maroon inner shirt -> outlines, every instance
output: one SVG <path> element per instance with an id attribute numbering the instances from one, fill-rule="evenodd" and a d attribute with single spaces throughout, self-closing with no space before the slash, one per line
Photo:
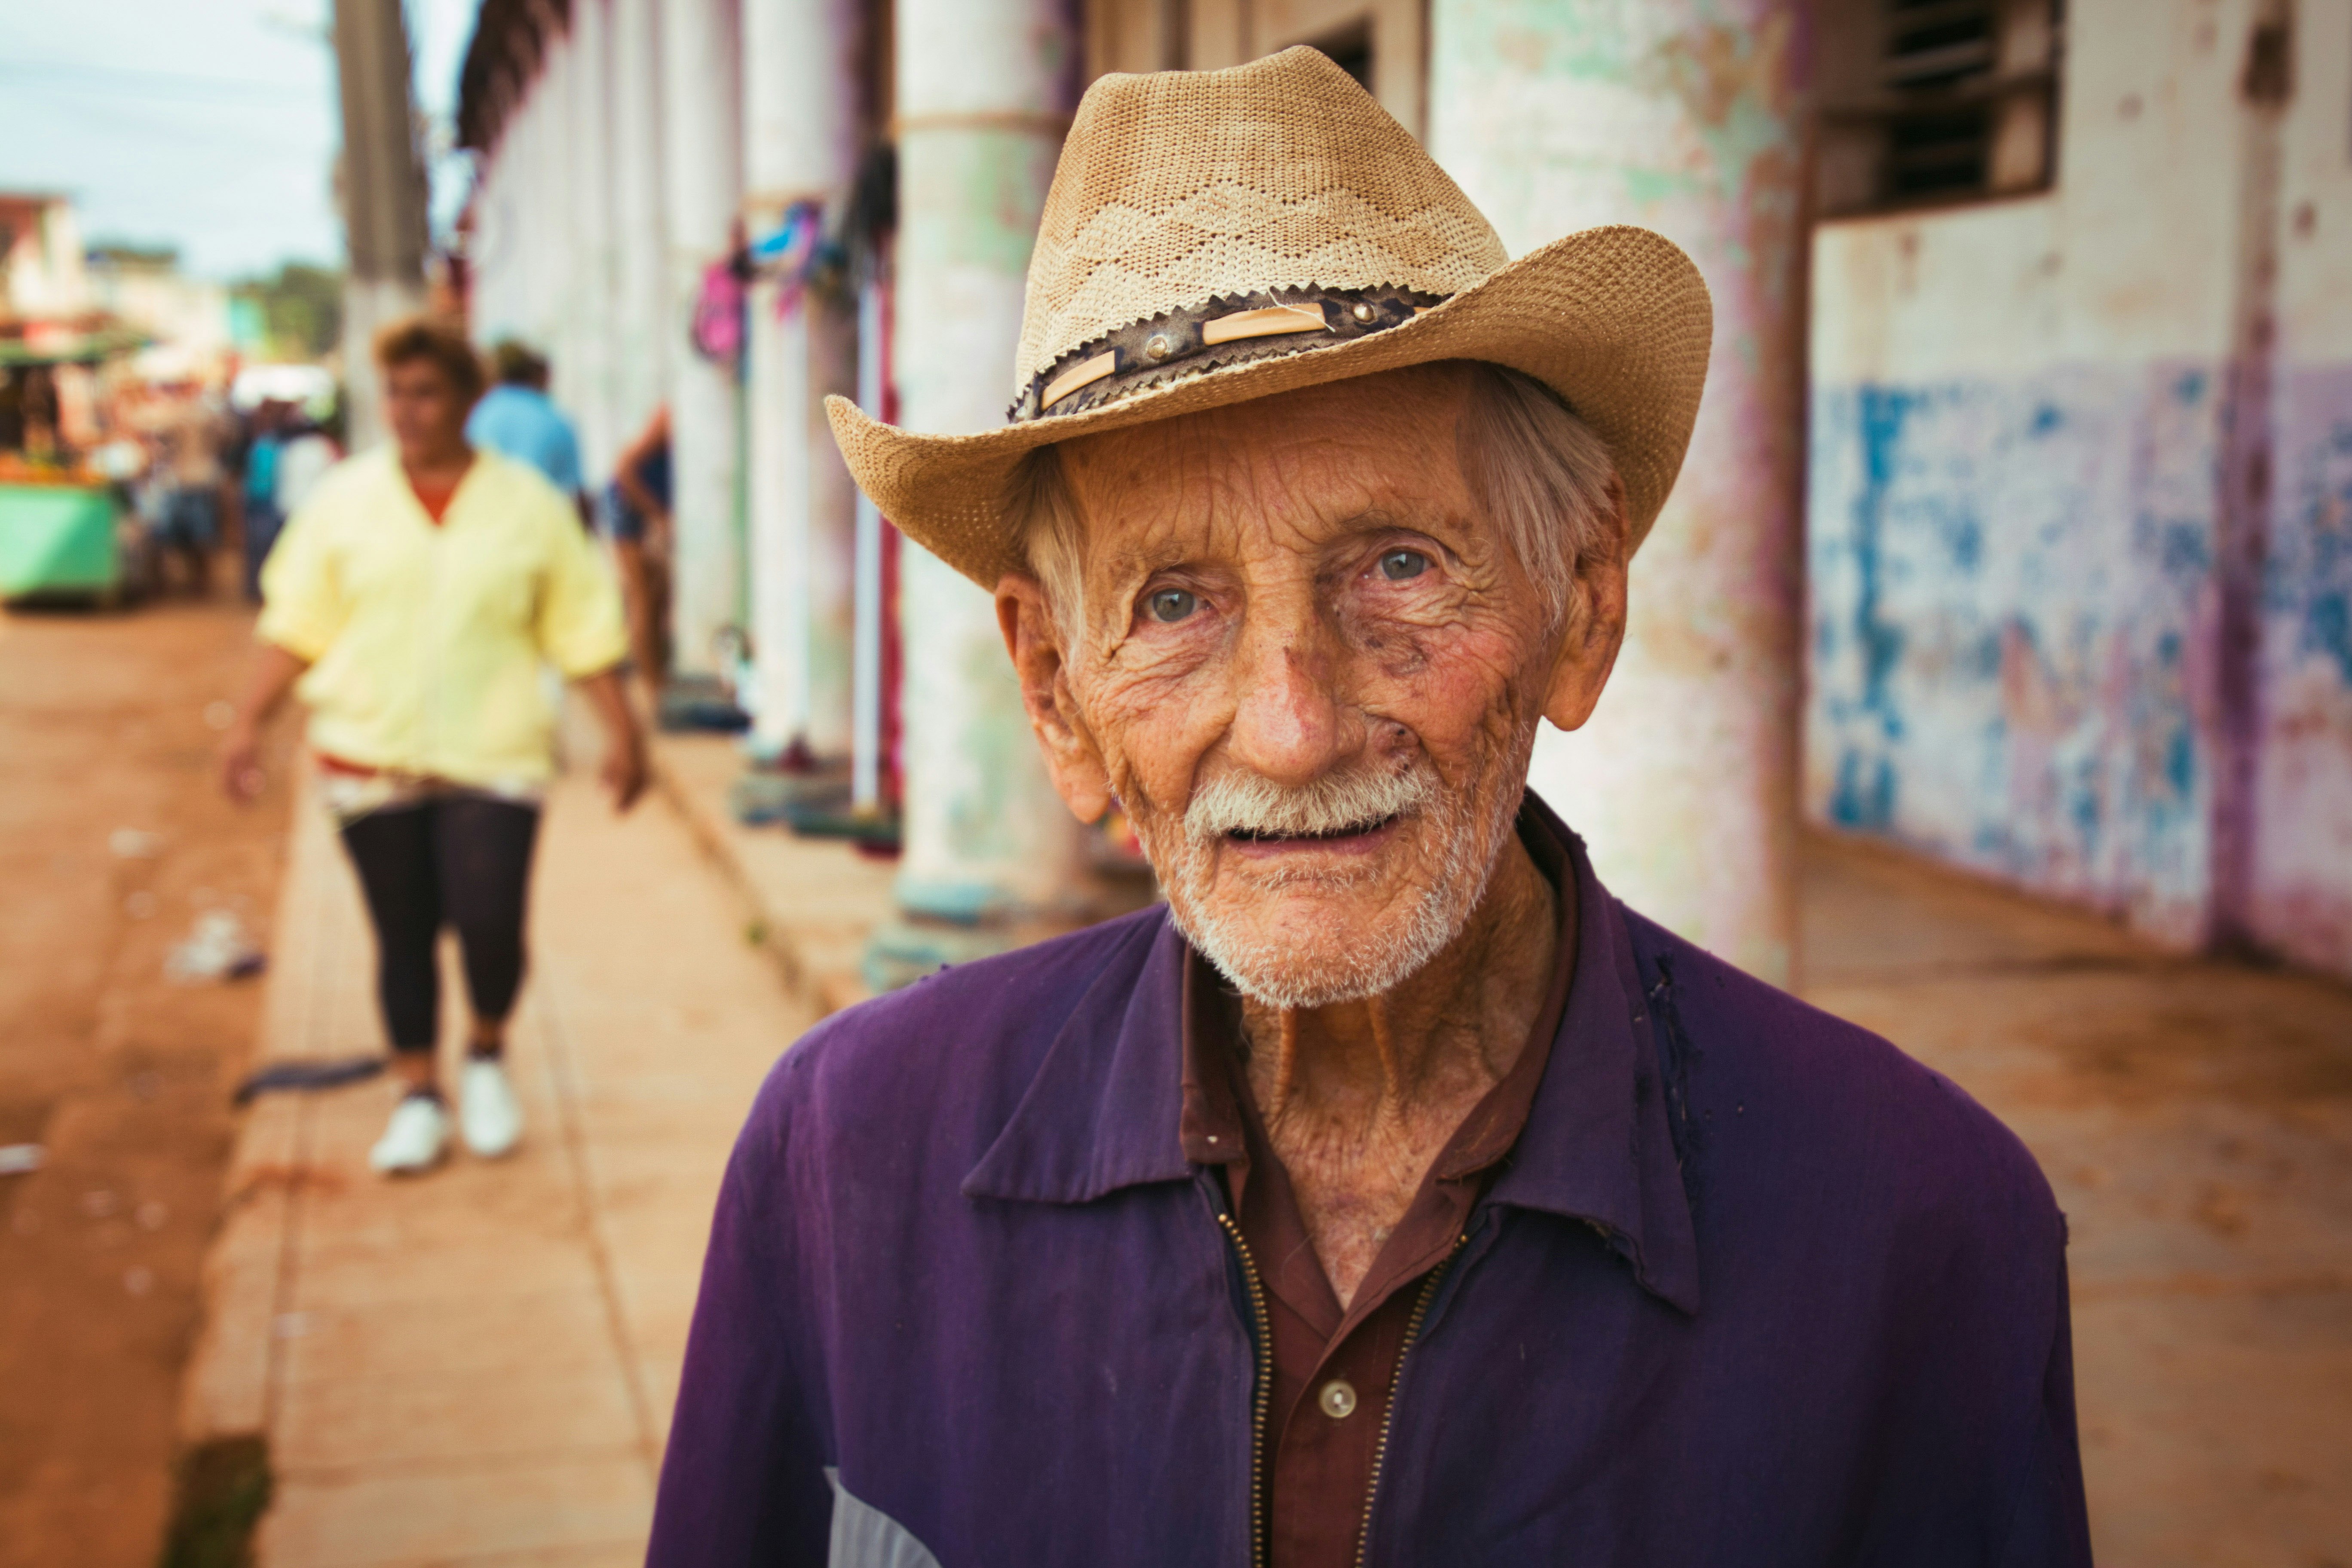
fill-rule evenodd
<path id="1" fill-rule="evenodd" d="M 1450 1258 L 1475 1202 L 1523 1130 L 1565 1012 L 1575 963 L 1577 913 L 1566 848 L 1522 814 L 1520 839 L 1555 890 L 1559 920 L 1557 957 L 1543 1005 L 1516 1062 L 1465 1120 L 1434 1163 L 1349 1305 L 1343 1309 L 1313 1247 L 1286 1173 L 1271 1147 L 1249 1087 L 1239 999 L 1199 954 L 1188 954 L 1183 1026 L 1185 1058 L 1182 1142 L 1189 1160 L 1223 1167 L 1234 1212 L 1266 1292 L 1275 1376 L 1260 1465 L 1268 1483 L 1270 1563 L 1279 1568 L 1349 1568 L 1355 1561 L 1388 1403 L 1414 1310 L 1434 1269 Z"/>

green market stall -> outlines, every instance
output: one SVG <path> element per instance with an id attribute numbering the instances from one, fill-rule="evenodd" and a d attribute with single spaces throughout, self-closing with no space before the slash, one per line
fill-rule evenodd
<path id="1" fill-rule="evenodd" d="M 124 567 L 117 539 L 120 511 L 110 485 L 60 481 L 14 482 L 0 478 L 0 598 L 89 597 L 107 602 L 121 595 Z"/>
<path id="2" fill-rule="evenodd" d="M 111 602 L 121 596 L 127 574 L 120 537 L 123 518 L 114 488 L 103 477 L 67 459 L 53 443 L 42 452 L 28 449 L 28 432 L 37 426 L 41 411 L 34 408 L 57 365 L 92 364 L 138 347 L 142 340 L 134 333 L 105 331 L 73 335 L 64 341 L 33 345 L 21 339 L 0 338 L 0 599 L 68 598 Z"/>

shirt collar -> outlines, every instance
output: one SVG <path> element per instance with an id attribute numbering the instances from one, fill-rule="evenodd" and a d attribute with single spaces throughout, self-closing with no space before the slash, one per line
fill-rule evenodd
<path id="1" fill-rule="evenodd" d="M 1058 1033 L 1006 1126 L 961 1184 L 968 1196 L 1061 1204 L 1086 1204 L 1128 1185 L 1189 1179 L 1193 1171 L 1181 1148 L 1181 1005 L 1186 943 L 1162 910 L 1160 920 L 1140 926 L 1131 941 L 1146 944 L 1139 962 L 1130 951 L 1112 955 Z"/>
<path id="2" fill-rule="evenodd" d="M 1564 844 L 1578 903 L 1578 963 L 1564 1017 L 1520 1142 L 1487 1201 L 1590 1223 L 1625 1257 L 1643 1287 L 1687 1313 L 1698 1311 L 1699 1297 L 1695 1233 L 1670 1129 L 1649 1012 L 1622 911 L 1594 876 L 1583 846 L 1530 790 L 1522 808 L 1533 826 Z M 1198 1168 L 1185 1155 L 1181 1131 L 1185 1110 L 1183 1019 L 1186 943 L 1165 915 L 1132 937 L 1145 951 L 1111 959 L 1056 1036 L 1010 1121 L 961 1184 L 967 1196 L 1071 1205 L 1087 1203 L 1127 1186 L 1191 1179 Z"/>
<path id="3" fill-rule="evenodd" d="M 1489 1194 L 1489 1201 L 1580 1219 L 1596 1226 L 1627 1259 L 1643 1287 L 1690 1315 L 1698 1312 L 1700 1297 L 1695 1230 L 1672 1133 L 1653 1022 L 1622 909 L 1599 882 L 1581 841 L 1530 790 L 1524 809 L 1567 845 L 1579 901 L 1579 953 L 1566 1013 L 1520 1143 Z"/>

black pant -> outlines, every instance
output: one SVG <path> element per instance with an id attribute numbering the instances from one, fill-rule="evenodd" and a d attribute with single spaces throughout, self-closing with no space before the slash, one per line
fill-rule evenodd
<path id="1" fill-rule="evenodd" d="M 343 826 L 342 837 L 359 875 L 379 943 L 379 997 L 394 1050 L 434 1050 L 439 1033 L 439 982 L 436 949 L 443 925 L 454 927 L 460 940 L 467 985 L 477 1019 L 502 1022 L 512 1006 L 524 972 L 524 921 L 529 876 L 540 814 L 535 805 L 470 795 L 451 795 L 364 815 Z"/>

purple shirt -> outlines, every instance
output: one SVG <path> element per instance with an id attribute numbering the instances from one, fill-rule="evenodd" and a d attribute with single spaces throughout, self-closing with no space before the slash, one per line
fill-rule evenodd
<path id="1" fill-rule="evenodd" d="M 1481 1202 L 1401 1369 L 1365 1548 L 1369 1564 L 2084 1564 L 2089 1562 L 2073 1406 L 2063 1219 L 2029 1153 L 1960 1089 L 1881 1041 L 1743 974 L 1615 903 L 1595 879 L 1582 848 L 1530 795 L 1529 818 L 1567 842 L 1580 920 L 1575 982 L 1524 1134 Z M 1222 1184 L 1181 1145 L 1184 944 L 1160 908 L 932 978 L 829 1019 L 771 1073 L 738 1144 L 719 1200 L 657 1504 L 649 1563 L 659 1566 L 1249 1564 L 1255 1317 L 1221 1215 Z"/>

